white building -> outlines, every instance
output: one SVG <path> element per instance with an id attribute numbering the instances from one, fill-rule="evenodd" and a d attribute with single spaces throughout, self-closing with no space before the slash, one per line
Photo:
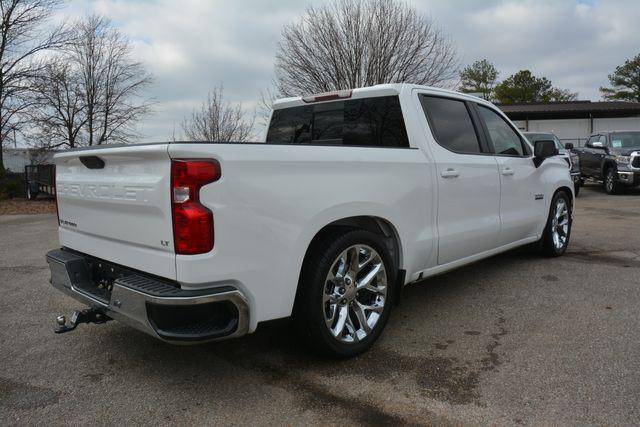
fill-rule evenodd
<path id="1" fill-rule="evenodd" d="M 640 130 L 640 103 L 636 103 L 620 101 L 600 102 L 581 101 L 569 101 L 565 102 L 535 103 L 498 105 L 507 115 L 522 131 L 543 132 L 553 132 L 563 143 L 570 142 L 577 146 L 582 146 L 592 132 L 611 130 Z"/>

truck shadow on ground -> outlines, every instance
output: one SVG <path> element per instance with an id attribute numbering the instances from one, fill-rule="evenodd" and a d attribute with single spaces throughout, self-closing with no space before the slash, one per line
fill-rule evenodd
<path id="1" fill-rule="evenodd" d="M 83 376 L 98 387 L 103 383 L 113 381 L 129 383 L 143 380 L 176 393 L 184 393 L 185 388 L 194 390 L 191 397 L 209 402 L 234 399 L 220 391 L 235 389 L 235 393 L 251 393 L 254 385 L 259 384 L 286 390 L 293 395 L 298 407 L 318 413 L 336 413 L 356 423 L 377 424 L 423 423 L 448 424 L 452 422 L 428 410 L 429 405 L 415 405 L 410 402 L 430 400 L 435 404 L 462 405 L 483 409 L 491 403 L 483 397 L 483 384 L 491 384 L 492 376 L 510 363 L 509 349 L 514 349 L 512 341 L 506 349 L 504 344 L 515 324 L 512 312 L 498 299 L 520 289 L 526 293 L 533 292 L 532 287 L 549 286 L 539 292 L 548 294 L 563 279 L 540 268 L 540 278 L 511 281 L 521 270 L 532 271 L 531 267 L 547 260 L 533 253 L 532 248 L 526 246 L 405 288 L 402 305 L 396 307 L 381 339 L 371 350 L 353 359 L 337 360 L 317 354 L 295 335 L 289 318 L 261 324 L 255 333 L 239 339 L 194 346 L 172 346 L 112 321 L 98 333 L 113 345 L 105 346 L 101 354 L 92 356 L 105 362 Z M 585 262 L 592 255 L 573 247 L 559 262 Z M 613 255 L 611 260 L 598 256 L 598 260 L 619 266 L 622 261 Z M 238 386 L 238 378 L 250 378 L 251 384 L 243 382 Z"/>
<path id="2" fill-rule="evenodd" d="M 203 385 L 213 379 L 221 386 L 227 381 L 232 381 L 233 371 L 220 369 L 221 365 L 249 372 L 267 384 L 295 391 L 302 406 L 312 409 L 341 408 L 353 415 L 355 421 L 370 423 L 373 419 L 394 423 L 411 421 L 404 415 L 385 411 L 374 401 L 362 396 L 349 396 L 349 383 L 366 382 L 370 390 L 378 390 L 382 395 L 392 388 L 408 399 L 431 399 L 453 405 L 483 405 L 480 385 L 483 376 L 499 369 L 506 359 L 500 350 L 503 338 L 509 333 L 506 318 L 500 308 L 486 304 L 472 303 L 478 317 L 486 320 L 482 323 L 462 324 L 454 337 L 439 336 L 437 328 L 429 326 L 432 322 L 448 323 L 449 312 L 441 303 L 454 310 L 458 303 L 469 306 L 469 299 L 480 291 L 476 278 L 489 276 L 503 265 L 527 257 L 534 262 L 527 248 L 510 252 L 406 288 L 402 305 L 396 307 L 383 337 L 373 349 L 353 359 L 339 360 L 317 354 L 294 334 L 289 318 L 261 324 L 255 334 L 239 339 L 189 347 L 169 345 L 117 324 L 109 328 L 110 341 L 121 343 L 116 348 L 127 348 L 130 354 L 107 350 L 108 368 L 104 375 L 117 371 L 122 375 L 128 371 L 160 376 L 165 381 Z M 418 419 L 442 422 L 435 415 L 421 413 Z M 99 383 L 102 377 L 92 378 Z"/>

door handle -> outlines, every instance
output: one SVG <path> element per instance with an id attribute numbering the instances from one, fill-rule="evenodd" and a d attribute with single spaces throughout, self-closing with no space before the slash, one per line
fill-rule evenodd
<path id="1" fill-rule="evenodd" d="M 505 176 L 509 176 L 514 175 L 514 170 L 508 167 L 501 170 L 501 174 Z"/>
<path id="2" fill-rule="evenodd" d="M 451 168 L 447 168 L 447 169 L 441 172 L 441 177 L 446 178 L 454 178 L 459 176 L 459 172 L 455 169 Z"/>

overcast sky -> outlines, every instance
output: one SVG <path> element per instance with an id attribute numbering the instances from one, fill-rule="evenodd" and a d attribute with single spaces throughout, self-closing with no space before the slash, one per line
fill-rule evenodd
<path id="1" fill-rule="evenodd" d="M 111 19 L 131 40 L 136 58 L 144 62 L 155 77 L 155 82 L 148 95 L 156 100 L 155 113 L 142 123 L 143 141 L 166 140 L 171 137 L 174 127 L 180 137 L 180 121 L 202 102 L 209 89 L 219 84 L 224 84 L 226 98 L 234 102 L 241 102 L 248 113 L 253 113 L 260 91 L 269 87 L 273 72 L 273 58 L 282 26 L 297 19 L 309 4 L 321 4 L 325 0 L 158 0 L 72 0 L 61 13 L 66 17 L 77 17 L 87 13 L 98 13 Z M 409 3 L 435 20 L 454 42 L 464 65 L 485 57 L 495 64 L 503 79 L 519 69 L 529 68 L 535 75 L 548 77 L 556 86 L 578 92 L 580 99 L 599 100 L 598 88 L 607 83 L 607 75 L 626 59 L 640 53 L 640 0 L 413 0 Z"/>

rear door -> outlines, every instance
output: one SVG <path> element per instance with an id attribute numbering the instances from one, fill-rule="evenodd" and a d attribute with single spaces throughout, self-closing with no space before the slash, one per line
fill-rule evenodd
<path id="1" fill-rule="evenodd" d="M 171 165 L 167 150 L 167 144 L 152 144 L 64 152 L 55 156 L 60 242 L 64 246 L 102 259 L 175 280 L 175 264 L 170 197 L 170 175 Z"/>
<path id="2" fill-rule="evenodd" d="M 500 210 L 501 228 L 497 245 L 501 246 L 537 235 L 540 221 L 544 216 L 545 204 L 543 187 L 540 175 L 540 171 L 533 163 L 531 150 L 510 122 L 494 109 L 483 105 L 476 105 L 477 110 L 487 137 L 493 149 L 498 166 L 500 182 Z"/>
<path id="3" fill-rule="evenodd" d="M 600 134 L 598 140 L 602 145 L 602 147 L 596 148 L 594 151 L 594 161 L 593 165 L 594 169 L 594 175 L 604 180 L 603 172 L 603 168 L 604 160 L 607 155 L 608 139 L 606 134 Z"/>
<path id="4" fill-rule="evenodd" d="M 437 171 L 438 195 L 437 227 L 438 233 L 438 264 L 440 265 L 468 257 L 496 247 L 500 224 L 499 212 L 500 200 L 500 185 L 497 165 L 477 127 L 477 119 L 473 116 L 468 102 L 460 99 L 423 94 L 420 97 L 435 142 L 429 145 L 435 159 Z"/>

